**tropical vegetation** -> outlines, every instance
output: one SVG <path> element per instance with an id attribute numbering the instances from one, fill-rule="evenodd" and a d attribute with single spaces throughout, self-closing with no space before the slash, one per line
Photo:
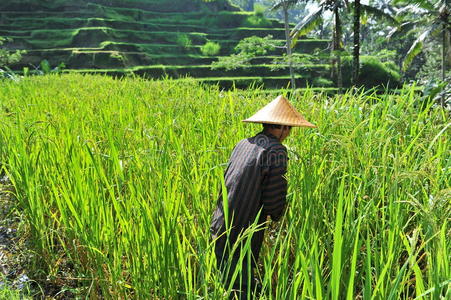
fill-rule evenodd
<path id="1" fill-rule="evenodd" d="M 451 65 L 450 2 L 443 0 L 323 0 L 319 1 L 281 0 L 29 0 L 5 0 L 0 3 L 0 245 L 0 298 L 23 299 L 37 298 L 190 299 L 229 299 L 232 287 L 224 284 L 224 275 L 217 268 L 209 226 L 230 154 L 238 141 L 258 133 L 262 126 L 240 122 L 281 93 L 307 118 L 319 127 L 314 129 L 296 128 L 285 142 L 289 155 L 287 210 L 279 223 L 267 221 L 265 239 L 256 274 L 265 299 L 451 299 L 451 228 L 450 145 Z M 251 226 L 242 236 L 247 252 L 251 236 L 258 228 Z"/>

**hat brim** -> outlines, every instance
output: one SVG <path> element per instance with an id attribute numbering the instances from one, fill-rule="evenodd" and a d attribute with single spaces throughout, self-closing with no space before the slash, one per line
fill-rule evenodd
<path id="1" fill-rule="evenodd" d="M 307 121 L 301 122 L 286 122 L 282 121 L 262 120 L 258 120 L 244 119 L 246 120 L 242 120 L 242 122 L 251 123 L 270 124 L 278 125 L 282 125 L 296 127 L 300 127 L 317 128 L 317 126 Z"/>
<path id="2" fill-rule="evenodd" d="M 275 99 L 257 112 L 252 116 L 242 121 L 244 122 L 283 125 L 295 127 L 301 127 L 316 128 L 316 126 L 305 119 L 286 98 L 281 95 Z"/>

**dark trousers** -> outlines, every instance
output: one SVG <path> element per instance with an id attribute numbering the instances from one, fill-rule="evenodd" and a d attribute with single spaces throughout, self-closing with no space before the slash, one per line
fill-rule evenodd
<path id="1" fill-rule="evenodd" d="M 261 245 L 261 243 L 257 243 L 259 244 L 257 249 L 253 248 L 252 251 L 247 252 L 240 263 L 240 257 L 241 253 L 238 247 L 230 257 L 229 249 L 234 248 L 226 244 L 226 237 L 222 236 L 216 240 L 215 247 L 215 253 L 217 261 L 217 266 L 223 275 L 223 281 L 227 289 L 231 283 L 233 291 L 230 296 L 230 299 L 258 299 L 259 289 L 256 284 L 256 280 L 254 276 L 254 269 L 256 265 L 256 262 Z M 240 268 L 234 282 L 232 283 L 233 275 L 237 267 Z M 257 236 L 255 237 L 259 239 L 261 237 Z"/>

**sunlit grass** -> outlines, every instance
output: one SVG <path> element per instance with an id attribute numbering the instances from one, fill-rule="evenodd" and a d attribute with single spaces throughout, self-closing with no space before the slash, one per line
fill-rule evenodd
<path id="1" fill-rule="evenodd" d="M 226 163 L 233 147 L 239 140 L 257 133 L 261 127 L 240 122 L 273 98 L 258 90 L 221 92 L 217 87 L 202 87 L 194 81 L 148 81 L 137 78 L 115 80 L 108 77 L 72 75 L 27 78 L 17 83 L 4 81 L 0 83 L 0 161 L 16 187 L 16 196 L 29 224 L 33 245 L 41 259 L 36 263 L 52 281 L 59 278 L 61 265 L 70 262 L 86 294 L 100 293 L 108 297 L 219 299 L 231 289 L 223 288 L 217 270 L 208 228 Z M 295 129 L 286 143 L 290 151 L 288 209 L 284 218 L 268 230 L 258 269 L 265 299 L 355 299 L 397 299 L 421 297 L 436 299 L 448 297 L 451 274 L 449 261 L 450 169 L 449 115 L 443 109 L 429 107 L 419 110 L 414 89 L 407 89 L 395 95 L 378 95 L 361 91 L 331 97 L 307 89 L 291 100 L 307 119 L 317 125 L 318 129 Z"/>

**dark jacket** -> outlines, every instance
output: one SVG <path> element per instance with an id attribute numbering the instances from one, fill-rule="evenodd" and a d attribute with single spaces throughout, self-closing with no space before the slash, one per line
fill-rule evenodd
<path id="1" fill-rule="evenodd" d="M 214 212 L 210 229 L 213 239 L 222 236 L 215 245 L 224 251 L 227 237 L 230 245 L 234 244 L 240 234 L 254 222 L 259 213 L 258 225 L 264 223 L 268 215 L 274 220 L 278 220 L 283 213 L 286 201 L 287 182 L 284 176 L 287 170 L 287 150 L 274 136 L 262 132 L 251 138 L 241 140 L 234 149 L 224 176 L 227 196 L 229 223 L 232 227 L 228 237 L 222 233 L 226 230 L 223 200 L 222 193 L 217 201 L 217 206 Z M 251 242 L 252 254 L 257 261 L 265 230 L 260 230 L 253 234 Z"/>

